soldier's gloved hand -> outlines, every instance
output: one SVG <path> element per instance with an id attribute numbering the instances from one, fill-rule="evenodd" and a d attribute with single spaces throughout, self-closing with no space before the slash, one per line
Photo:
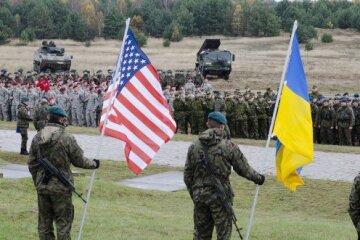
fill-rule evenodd
<path id="1" fill-rule="evenodd" d="M 255 182 L 255 184 L 259 185 L 263 185 L 263 184 L 265 181 L 265 176 L 261 174 L 258 175 L 260 176 L 259 179 L 258 178 Z"/>
<path id="2" fill-rule="evenodd" d="M 96 168 L 95 166 L 96 169 L 99 168 L 100 164 L 100 160 L 96 159 L 93 159 L 93 160 L 96 164 Z"/>

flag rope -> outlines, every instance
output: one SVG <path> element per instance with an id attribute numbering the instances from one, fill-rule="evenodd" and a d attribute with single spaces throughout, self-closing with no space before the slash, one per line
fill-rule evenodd
<path id="1" fill-rule="evenodd" d="M 265 155 L 264 160 L 268 162 L 269 152 L 269 147 L 273 129 L 276 117 L 277 111 L 279 106 L 280 98 L 282 92 L 286 74 L 290 59 L 291 52 L 294 38 L 297 27 L 298 27 L 297 20 L 295 20 L 293 26 L 292 32 L 289 45 L 285 63 L 284 66 L 281 79 L 276 101 L 272 118 L 271 124 L 269 129 L 268 136 L 265 148 Z M 256 188 L 249 219 L 245 240 L 249 240 L 250 233 L 254 216 L 256 206 L 259 192 L 260 188 L 260 185 L 257 185 Z"/>
<path id="2" fill-rule="evenodd" d="M 119 69 L 122 70 L 118 67 L 121 62 L 121 58 L 123 54 L 126 37 L 128 30 L 130 22 L 130 18 L 129 17 L 126 21 L 126 25 L 125 29 L 122 43 L 119 56 L 117 62 L 115 72 L 113 75 L 112 81 L 113 81 L 111 89 L 111 95 L 109 99 L 106 113 L 102 128 L 98 146 L 94 157 L 96 160 L 99 156 L 103 141 L 106 126 L 112 101 L 115 96 L 115 91 L 116 79 L 118 78 L 119 74 Z M 87 197 L 85 205 L 83 211 L 82 219 L 78 235 L 77 240 L 81 240 L 82 236 L 83 228 L 84 226 L 87 213 L 87 208 L 89 203 L 92 190 L 95 178 L 96 173 L 96 169 L 92 171 L 91 180 L 89 185 L 89 189 L 87 193 Z"/>

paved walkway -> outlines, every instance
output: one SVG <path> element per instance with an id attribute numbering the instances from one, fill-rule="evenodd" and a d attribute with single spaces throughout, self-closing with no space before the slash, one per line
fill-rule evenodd
<path id="1" fill-rule="evenodd" d="M 356 154 L 335 153 L 319 152 L 315 152 L 315 157 L 313 163 L 303 168 L 302 175 L 307 178 L 318 179 L 326 179 L 352 181 L 355 176 L 360 170 L 360 155 Z M 163 146 L 154 159 L 153 163 L 178 167 L 183 167 L 185 162 L 187 150 L 191 143 L 189 142 L 171 141 Z M 259 172 L 267 174 L 275 174 L 274 158 L 272 157 L 275 151 L 272 147 L 267 155 L 269 160 L 265 160 L 265 151 L 264 147 L 240 145 L 240 147 L 252 166 Z M 120 161 L 124 160 L 123 145 L 121 141 L 109 137 L 104 137 L 100 155 L 96 158 Z M 19 152 L 21 139 L 20 135 L 10 130 L 0 130 L 0 151 L 6 151 Z M 79 144 L 84 150 L 86 156 L 93 159 L 98 148 L 99 136 L 94 136 L 74 134 Z M 31 140 L 36 132 L 29 132 L 29 140 L 28 145 L 30 146 Z"/>

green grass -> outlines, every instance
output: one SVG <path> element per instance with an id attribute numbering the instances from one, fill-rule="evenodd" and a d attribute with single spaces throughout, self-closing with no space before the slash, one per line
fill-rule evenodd
<path id="1" fill-rule="evenodd" d="M 165 192 L 134 189 L 119 185 L 117 181 L 134 176 L 122 162 L 102 161 L 101 168 L 97 171 L 95 184 L 88 210 L 87 220 L 84 231 L 83 239 L 145 239 L 150 240 L 191 239 L 193 226 L 192 219 L 192 211 L 193 205 L 186 190 L 169 193 Z M 327 240 L 331 239 L 344 240 L 355 239 L 355 230 L 347 214 L 348 196 L 352 183 L 305 179 L 305 186 L 301 187 L 295 192 L 291 192 L 277 182 L 274 177 L 268 177 L 265 185 L 261 188 L 255 215 L 251 239 L 306 240 Z M 0 239 L 8 240 L 17 239 L 37 239 L 37 212 L 36 195 L 31 179 L 12 180 L 8 179 L 0 179 Z M 235 194 L 234 207 L 241 227 L 246 227 L 255 189 L 255 185 L 233 174 L 231 179 Z M 81 218 L 83 203 L 74 196 L 75 216 L 72 233 L 74 240 L 77 235 Z M 26 157 L 14 153 L 0 152 L 0 158 L 2 162 L 6 161 L 10 163 L 26 163 Z M 90 171 L 85 171 L 88 175 L 76 178 L 77 191 L 86 192 L 90 178 Z M 148 175 L 175 169 L 169 167 L 150 165 L 141 175 Z M 234 231 L 232 239 L 238 239 Z"/>
<path id="2" fill-rule="evenodd" d="M 315 144 L 314 147 L 315 151 L 331 152 L 338 153 L 347 153 L 360 154 L 360 147 L 329 145 Z M 73 134 L 96 135 L 100 135 L 98 128 L 78 127 L 69 126 L 65 130 Z M 265 146 L 266 142 L 265 140 L 241 139 L 233 139 L 234 142 L 238 144 L 246 145 L 261 146 Z M 197 135 L 193 135 L 175 134 L 171 141 L 185 141 L 189 142 L 195 141 L 198 137 Z M 0 121 L 0 129 L 7 130 L 16 130 L 16 122 L 8 122 Z M 272 140 L 270 144 L 271 148 L 275 146 L 275 141 Z M 33 126 L 30 122 L 30 128 L 28 129 L 35 131 Z"/>

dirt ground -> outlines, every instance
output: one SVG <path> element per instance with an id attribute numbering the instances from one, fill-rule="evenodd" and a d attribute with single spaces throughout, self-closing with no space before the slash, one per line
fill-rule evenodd
<path id="1" fill-rule="evenodd" d="M 360 92 L 360 32 L 351 30 L 325 30 L 333 34 L 334 42 L 327 44 L 321 43 L 320 38 L 324 30 L 319 30 L 319 40 L 313 40 L 314 50 L 308 52 L 303 50 L 305 45 L 301 45 L 303 61 L 309 84 L 309 88 L 314 84 L 318 85 L 320 91 L 326 94 L 332 94 L 340 92 Z M 236 55 L 236 59 L 233 65 L 233 70 L 228 81 L 220 79 L 211 79 L 212 86 L 225 90 L 231 90 L 237 88 L 243 89 L 248 84 L 253 90 L 263 90 L 267 87 L 277 88 L 280 80 L 289 41 L 289 34 L 284 33 L 280 36 L 269 38 L 238 38 L 218 36 L 221 40 L 223 49 L 228 49 Z M 91 43 L 91 47 L 85 47 L 83 43 L 76 42 L 69 40 L 55 40 L 57 45 L 65 48 L 66 53 L 73 56 L 73 63 L 72 68 L 79 70 L 89 69 L 91 72 L 100 69 L 105 70 L 114 67 L 121 43 L 120 41 L 97 39 Z M 174 43 L 168 48 L 162 47 L 162 39 L 149 38 L 147 45 L 143 49 L 157 69 L 192 69 L 195 65 L 196 53 L 206 37 L 185 38 L 180 43 Z M 0 67 L 13 71 L 20 67 L 31 69 L 33 52 L 41 45 L 41 41 L 32 42 L 27 46 L 16 46 L 17 40 L 13 40 L 10 44 L 0 47 Z"/>

